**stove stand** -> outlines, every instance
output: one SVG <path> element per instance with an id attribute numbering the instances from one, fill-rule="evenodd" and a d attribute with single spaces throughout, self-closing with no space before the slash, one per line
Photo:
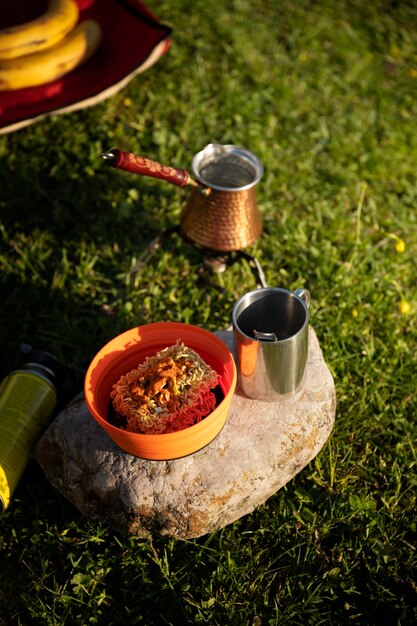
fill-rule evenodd
<path id="1" fill-rule="evenodd" d="M 176 233 L 186 242 L 190 244 L 202 253 L 202 264 L 198 271 L 199 279 L 222 292 L 227 291 L 219 285 L 208 278 L 210 276 L 223 273 L 231 266 L 237 262 L 247 261 L 256 282 L 257 288 L 264 288 L 268 286 L 266 282 L 265 276 L 259 260 L 254 256 L 242 250 L 226 251 L 220 251 L 204 249 L 197 245 L 183 234 L 179 225 L 176 225 L 162 230 L 158 234 L 148 245 L 138 260 L 133 271 L 137 271 L 141 266 L 145 264 L 151 255 L 162 246 L 166 237 Z"/>

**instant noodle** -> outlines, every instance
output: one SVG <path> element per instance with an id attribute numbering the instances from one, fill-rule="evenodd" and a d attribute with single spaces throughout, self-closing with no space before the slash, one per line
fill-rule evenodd
<path id="1" fill-rule="evenodd" d="M 216 405 L 216 397 L 212 390 L 218 385 L 218 375 L 196 352 L 181 342 L 166 348 L 147 358 L 136 368 L 121 376 L 114 385 L 110 395 L 117 416 L 126 417 L 126 431 L 148 434 L 158 434 L 178 431 L 200 422 L 202 418 L 210 414 Z"/>

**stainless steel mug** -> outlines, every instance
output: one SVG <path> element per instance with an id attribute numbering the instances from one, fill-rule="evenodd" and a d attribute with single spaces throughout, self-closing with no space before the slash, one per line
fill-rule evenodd
<path id="1" fill-rule="evenodd" d="M 293 396 L 302 386 L 305 373 L 308 353 L 308 337 L 310 292 L 305 289 L 298 289 L 293 292 L 283 288 L 267 287 L 247 292 L 235 305 L 232 316 L 238 363 L 239 384 L 243 392 L 250 398 L 268 401 L 280 400 Z"/>

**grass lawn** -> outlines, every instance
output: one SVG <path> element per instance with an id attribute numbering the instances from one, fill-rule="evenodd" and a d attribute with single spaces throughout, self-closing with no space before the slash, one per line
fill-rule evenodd
<path id="1" fill-rule="evenodd" d="M 0 138 L 0 216 L 1 376 L 20 365 L 19 343 L 23 341 L 50 352 L 76 369 L 80 380 L 92 357 L 107 340 L 134 325 L 163 320 L 188 322 L 213 330 L 228 327 L 234 302 L 255 284 L 249 267 L 237 263 L 207 285 L 197 278 L 202 255 L 176 235 L 145 259 L 146 246 L 161 229 L 177 223 L 188 191 L 166 183 L 105 168 L 99 154 L 114 146 L 189 170 L 192 156 L 210 142 L 242 144 L 259 156 L 266 169 L 256 194 L 264 220 L 264 234 L 247 250 L 259 258 L 268 284 L 293 289 L 304 286 L 311 291 L 311 321 L 336 384 L 337 412 L 334 433 L 319 455 L 286 486 L 255 511 L 222 530 L 189 542 L 155 537 L 153 550 L 146 540 L 118 534 L 97 521 L 85 518 L 51 486 L 33 460 L 0 524 L 0 625 L 35 625 L 206 624 L 219 626 L 322 625 L 410 626 L 417 623 L 416 485 L 417 453 L 416 263 L 417 249 L 417 6 L 414 2 L 327 0 L 194 0 L 149 0 L 147 4 L 174 31 L 171 51 L 114 97 L 87 110 L 50 118 Z"/>

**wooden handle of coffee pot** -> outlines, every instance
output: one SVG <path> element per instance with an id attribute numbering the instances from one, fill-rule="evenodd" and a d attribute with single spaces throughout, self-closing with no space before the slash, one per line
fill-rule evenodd
<path id="1" fill-rule="evenodd" d="M 131 153 L 116 149 L 112 149 L 101 156 L 109 165 L 115 168 L 167 181 L 175 185 L 182 187 L 189 185 L 198 186 L 198 182 L 194 181 L 186 170 L 181 168 L 175 168 L 161 164 L 150 159 Z"/>

